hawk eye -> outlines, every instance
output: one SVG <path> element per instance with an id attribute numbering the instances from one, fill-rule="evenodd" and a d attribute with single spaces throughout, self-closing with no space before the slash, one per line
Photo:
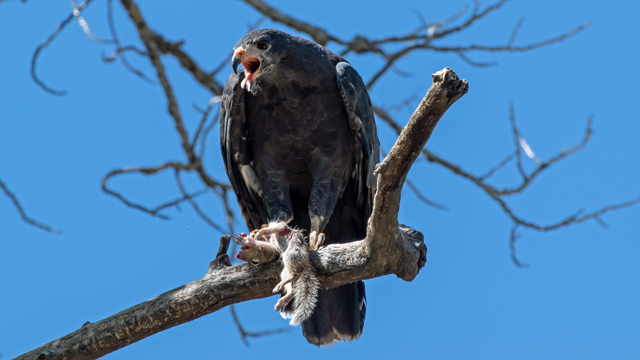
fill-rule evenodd
<path id="1" fill-rule="evenodd" d="M 265 50 L 269 48 L 269 43 L 267 41 L 263 40 L 257 43 L 257 48 L 261 50 Z"/>

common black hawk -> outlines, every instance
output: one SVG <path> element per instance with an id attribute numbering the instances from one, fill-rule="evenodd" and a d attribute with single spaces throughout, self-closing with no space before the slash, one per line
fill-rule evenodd
<path id="1" fill-rule="evenodd" d="M 372 106 L 366 87 L 358 73 L 346 60 L 314 42 L 273 29 L 261 29 L 249 33 L 236 44 L 232 61 L 234 73 L 230 75 L 224 88 L 220 116 L 221 146 L 225 167 L 248 229 L 253 230 L 270 221 L 281 220 L 292 226 L 308 230 L 312 249 L 320 234 L 325 233 L 325 245 L 349 242 L 362 239 L 366 236 L 367 222 L 371 214 L 376 184 L 374 168 L 379 161 L 379 144 Z M 302 324 L 304 337 L 312 344 L 323 345 L 336 341 L 358 339 L 362 333 L 366 310 L 364 282 L 360 281 L 331 289 L 320 289 L 315 313 Z M 241 63 L 245 71 L 236 71 Z"/>

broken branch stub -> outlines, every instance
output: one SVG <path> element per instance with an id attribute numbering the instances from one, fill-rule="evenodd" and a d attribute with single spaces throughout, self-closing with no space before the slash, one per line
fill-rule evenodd
<path id="1" fill-rule="evenodd" d="M 432 85 L 418 107 L 415 111 L 386 158 L 375 168 L 378 175 L 378 184 L 374 207 L 369 223 L 367 239 L 372 238 L 365 245 L 378 263 L 387 264 L 395 269 L 393 273 L 404 280 L 409 281 L 415 277 L 426 259 L 426 247 L 416 246 L 422 234 L 408 227 L 406 232 L 401 233 L 398 224 L 398 216 L 402 188 L 409 170 L 430 137 L 438 122 L 450 106 L 468 92 L 468 84 L 466 80 L 460 80 L 455 72 L 448 67 L 432 75 L 433 81 Z M 395 241 L 386 241 L 382 239 L 395 239 Z M 370 236 L 369 231 L 375 235 Z"/>

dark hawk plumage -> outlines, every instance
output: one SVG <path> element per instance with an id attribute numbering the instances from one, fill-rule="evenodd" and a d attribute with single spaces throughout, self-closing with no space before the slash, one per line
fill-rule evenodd
<path id="1" fill-rule="evenodd" d="M 283 220 L 302 229 L 323 232 L 326 236 L 325 244 L 342 243 L 363 239 L 366 235 L 367 222 L 371 213 L 376 181 L 372 171 L 379 160 L 379 145 L 371 102 L 362 79 L 348 62 L 316 43 L 272 29 L 262 29 L 247 34 L 235 46 L 234 71 L 241 61 L 246 71 L 231 74 L 224 89 L 220 114 L 221 146 L 226 170 L 249 230 L 256 229 L 272 220 Z M 321 290 L 314 315 L 302 324 L 303 334 L 311 344 L 321 345 L 338 340 L 356 340 L 361 335 L 366 311 L 364 285 L 362 281 L 335 288 Z"/>

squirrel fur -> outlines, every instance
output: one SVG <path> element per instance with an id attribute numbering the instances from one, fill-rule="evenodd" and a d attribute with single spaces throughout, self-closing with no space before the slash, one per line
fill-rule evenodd
<path id="1" fill-rule="evenodd" d="M 272 291 L 283 295 L 276 304 L 274 309 L 280 312 L 284 318 L 291 319 L 290 325 L 298 325 L 312 315 L 316 305 L 318 296 L 319 283 L 309 259 L 308 244 L 302 230 L 288 227 L 285 222 L 278 222 L 270 222 L 268 226 L 264 226 L 259 230 L 255 230 L 249 235 L 243 233 L 235 237 L 235 242 L 241 245 L 241 250 L 236 257 L 253 265 L 257 265 L 273 261 L 279 254 L 283 269 L 280 276 L 281 280 Z M 292 306 L 288 306 L 291 302 Z"/>

